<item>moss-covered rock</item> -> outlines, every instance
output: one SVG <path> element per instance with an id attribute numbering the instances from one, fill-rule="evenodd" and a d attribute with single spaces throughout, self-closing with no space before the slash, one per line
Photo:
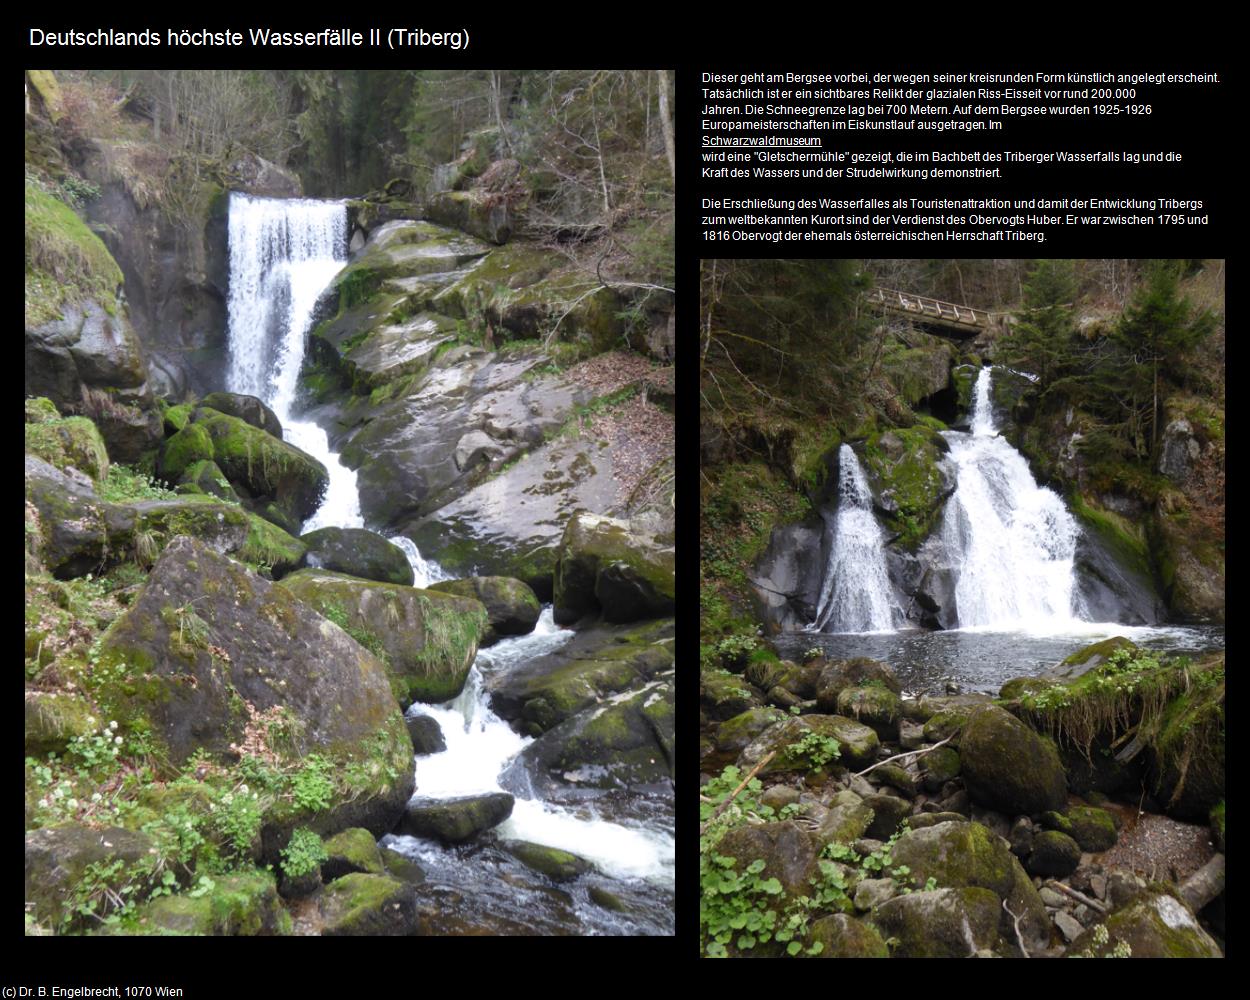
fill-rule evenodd
<path id="1" fill-rule="evenodd" d="M 1105 957 L 1114 953 L 1136 958 L 1223 958 L 1219 945 L 1202 928 L 1189 908 L 1171 895 L 1152 893 L 1116 911 L 1100 923 L 1089 928 L 1072 942 L 1067 952 L 1067 957 Z"/>
<path id="2" fill-rule="evenodd" d="M 27 689 L 25 693 L 24 718 L 24 743 L 26 756 L 41 757 L 50 752 L 61 753 L 73 739 L 90 735 L 103 725 L 98 721 L 98 713 L 85 698 L 66 692 L 49 692 Z"/>
<path id="3" fill-rule="evenodd" d="M 740 871 L 759 859 L 766 863 L 757 876 L 763 880 L 777 877 L 784 891 L 776 899 L 776 908 L 781 909 L 787 900 L 810 894 L 812 880 L 820 875 L 819 864 L 820 844 L 792 820 L 740 827 L 727 832 L 718 843 L 716 851 L 719 856 L 734 859 L 734 868 Z"/>
<path id="4" fill-rule="evenodd" d="M 1084 646 L 1067 657 L 1050 672 L 1053 677 L 1068 679 L 1075 679 L 1103 665 L 1111 654 L 1123 648 L 1133 655 L 1139 652 L 1138 647 L 1127 638 L 1119 635 Z M 1019 691 L 1016 696 L 1022 693 L 1036 693 L 1036 690 Z"/>
<path id="5" fill-rule="evenodd" d="M 385 868 L 375 837 L 370 831 L 362 828 L 350 828 L 339 833 L 324 842 L 324 847 L 328 857 L 321 865 L 321 879 L 327 883 L 353 872 L 376 874 L 384 874 Z"/>
<path id="6" fill-rule="evenodd" d="M 88 894 L 101 891 L 105 886 L 115 889 L 130 883 L 141 893 L 146 893 L 157 880 L 151 854 L 152 842 L 146 835 L 119 828 L 92 829 L 75 825 L 29 831 L 25 837 L 25 875 L 24 898 L 28 911 L 39 922 L 55 928 L 83 920 L 76 910 L 78 903 L 86 903 Z M 90 872 L 100 873 L 107 869 L 108 876 L 91 880 L 96 884 L 79 889 Z"/>
<path id="7" fill-rule="evenodd" d="M 603 625 L 577 632 L 572 639 L 553 651 L 515 666 L 504 676 L 491 677 L 488 682 L 492 709 L 523 733 L 538 735 L 577 713 L 612 696 L 637 689 L 674 667 L 672 644 L 674 622 L 670 619 L 633 625 Z"/>
<path id="8" fill-rule="evenodd" d="M 84 473 L 98 484 L 108 473 L 109 459 L 105 443 L 94 423 L 86 417 L 65 418 L 25 424 L 25 449 L 41 458 L 58 469 L 75 468 Z"/>
<path id="9" fill-rule="evenodd" d="M 962 772 L 967 789 L 973 800 L 1009 815 L 1034 814 L 1050 809 L 1061 811 L 1066 804 L 1067 793 L 1066 780 L 1057 749 L 1051 741 L 1037 733 L 1002 709 L 988 705 L 971 715 L 963 730 L 960 746 Z"/>
<path id="10" fill-rule="evenodd" d="M 1064 877 L 1074 872 L 1080 862 L 1081 848 L 1073 838 L 1057 830 L 1044 830 L 1033 837 L 1033 849 L 1026 861 L 1026 869 L 1031 875 Z"/>
<path id="11" fill-rule="evenodd" d="M 327 835 L 349 826 L 364 826 L 381 833 L 390 829 L 412 789 L 411 745 L 381 662 L 286 591 L 191 538 L 180 535 L 165 549 L 138 598 L 107 634 L 98 651 L 97 663 L 84 680 L 99 706 L 126 729 L 146 728 L 156 754 L 177 766 L 197 750 L 219 760 L 230 760 L 258 724 L 269 740 L 275 730 L 254 721 L 257 714 L 276 712 L 281 751 L 294 763 L 316 753 L 322 761 L 316 806 L 281 802 L 264 821 L 265 854 L 274 855 L 295 825 L 308 825 Z"/>
<path id="12" fill-rule="evenodd" d="M 838 699 L 844 689 L 875 687 L 897 695 L 901 694 L 901 685 L 888 665 L 866 658 L 855 658 L 828 663 L 821 669 L 815 686 L 818 705 L 822 711 L 830 713 L 838 712 Z"/>
<path id="13" fill-rule="evenodd" d="M 569 519 L 560 543 L 555 572 L 554 597 L 554 617 L 559 624 L 570 624 L 595 611 L 602 611 L 605 620 L 617 623 L 671 615 L 675 606 L 674 550 L 671 539 L 661 539 L 650 533 L 637 530 L 627 522 L 590 514 L 578 514 Z"/>
<path id="14" fill-rule="evenodd" d="M 861 768 L 875 759 L 881 741 L 870 727 L 839 716 L 806 715 L 790 718 L 771 727 L 749 745 L 739 758 L 740 765 L 749 770 L 771 753 L 776 754 L 759 773 L 807 772 L 814 769 L 811 752 L 800 752 L 791 748 L 804 746 L 803 740 L 812 741 L 812 737 L 837 740 L 839 754 L 829 764 Z"/>
<path id="15" fill-rule="evenodd" d="M 568 852 L 555 848 L 523 841 L 505 840 L 500 843 L 500 847 L 519 860 L 527 867 L 544 875 L 556 882 L 564 882 L 571 881 L 590 870 L 592 866 L 586 860 Z"/>
<path id="16" fill-rule="evenodd" d="M 910 879 L 921 885 L 932 877 L 939 887 L 961 888 L 971 886 L 990 889 L 1020 917 L 1022 931 L 1031 950 L 1043 948 L 1049 942 L 1050 924 L 1043 904 L 1029 878 L 1007 845 L 981 823 L 951 821 L 905 833 L 895 844 L 892 853 L 894 864 L 910 867 Z M 1012 920 L 999 906 L 1000 929 L 1014 940 Z"/>
<path id="17" fill-rule="evenodd" d="M 200 405 L 240 419 L 274 437 L 280 439 L 283 435 L 281 424 L 274 412 L 257 397 L 248 395 L 226 392 L 215 392 L 206 396 L 200 401 Z"/>
<path id="18" fill-rule="evenodd" d="M 1105 810 L 1092 807 L 1079 806 L 1071 809 L 1068 815 L 1072 828 L 1070 836 L 1079 844 L 1082 851 L 1096 853 L 1108 850 L 1115 844 L 1117 837 L 1115 822 L 1111 814 Z"/>
<path id="19" fill-rule="evenodd" d="M 443 799 L 418 798 L 411 801 L 406 808 L 401 826 L 404 831 L 415 836 L 436 838 L 449 843 L 464 842 L 487 830 L 499 825 L 511 815 L 514 802 L 513 796 L 506 793 L 485 794 Z"/>
<path id="20" fill-rule="evenodd" d="M 870 436 L 863 450 L 864 468 L 878 506 L 883 511 L 886 526 L 897 535 L 899 544 L 913 550 L 930 534 L 937 523 L 951 487 L 939 463 L 946 448 L 945 442 L 934 428 L 922 424 L 911 428 L 895 428 Z"/>
<path id="21" fill-rule="evenodd" d="M 431 196 L 425 204 L 426 216 L 438 224 L 455 228 L 495 244 L 507 243 L 513 232 L 514 222 L 507 201 L 494 199 L 481 190 L 463 191 L 440 191 Z"/>
<path id="22" fill-rule="evenodd" d="M 721 723 L 716 731 L 716 744 L 719 751 L 732 753 L 735 757 L 763 732 L 772 726 L 787 719 L 787 714 L 773 707 L 749 709 Z"/>
<path id="23" fill-rule="evenodd" d="M 282 907 L 272 873 L 256 871 L 211 877 L 212 889 L 196 897 L 186 894 L 160 897 L 138 908 L 134 916 L 117 929 L 115 933 L 163 936 L 269 936 L 290 934 L 291 918 Z"/>
<path id="24" fill-rule="evenodd" d="M 292 518 L 301 521 L 311 516 L 319 506 L 329 480 L 325 466 L 312 456 L 242 420 L 202 406 L 193 413 L 190 426 L 164 442 L 159 468 L 166 479 L 172 474 L 180 476 L 190 462 L 208 458 L 213 459 L 232 484 L 252 498 L 272 501 Z M 189 430 L 194 441 L 174 446 Z M 206 447 L 204 434 L 211 449 L 211 454 L 202 454 Z"/>
<path id="25" fill-rule="evenodd" d="M 882 740 L 897 740 L 901 710 L 901 700 L 897 694 L 884 687 L 874 686 L 845 688 L 840 691 L 837 701 L 837 715 L 851 717 L 871 727 Z"/>
<path id="26" fill-rule="evenodd" d="M 414 581 L 414 573 L 403 550 L 375 532 L 354 528 L 326 527 L 301 536 L 299 541 L 307 548 L 301 566 L 334 571 L 358 578 L 411 587 Z"/>
<path id="27" fill-rule="evenodd" d="M 415 701 L 438 703 L 453 699 L 463 688 L 487 620 L 484 608 L 478 602 L 437 592 L 365 580 L 323 570 L 305 569 L 284 577 L 278 585 L 347 631 L 357 642 L 384 659 L 395 696 L 405 707 Z"/>
<path id="28" fill-rule="evenodd" d="M 894 956 L 909 958 L 966 958 L 983 949 L 992 949 L 997 943 L 1001 909 L 1000 898 L 988 888 L 965 887 L 957 889 L 947 888 L 895 897 L 881 904 L 874 913 L 874 919 L 883 932 L 897 941 Z"/>
<path id="29" fill-rule="evenodd" d="M 419 915 L 416 890 L 410 882 L 379 874 L 352 873 L 335 880 L 325 890 L 320 900 L 324 936 L 410 936 L 419 933 Z"/>
<path id="30" fill-rule="evenodd" d="M 740 677 L 723 670 L 705 669 L 700 672 L 700 703 L 708 719 L 712 721 L 728 721 L 760 706 L 760 693 Z M 784 716 L 779 714 L 770 723 L 783 720 Z M 753 732 L 747 742 L 758 736 L 760 732 Z"/>
<path id="31" fill-rule="evenodd" d="M 924 776 L 924 784 L 926 789 L 933 792 L 939 791 L 945 783 L 958 776 L 961 769 L 961 760 L 958 751 L 946 746 L 935 749 L 920 759 L 920 766 Z"/>
<path id="32" fill-rule="evenodd" d="M 501 637 L 528 634 L 533 630 L 541 613 L 541 604 L 531 588 L 521 581 L 506 577 L 472 577 L 465 579 L 439 582 L 431 585 L 430 589 L 479 600 L 486 609 L 490 625 L 482 641 L 483 646 L 491 645 Z"/>
<path id="33" fill-rule="evenodd" d="M 80 481 L 56 469 L 38 457 L 28 454 L 24 457 L 26 506 L 35 516 L 28 515 L 27 548 L 54 576 L 65 579 L 99 571 L 118 558 L 118 550 L 124 544 L 123 555 L 129 555 L 128 539 L 132 533 L 133 519 L 120 509 L 99 499 L 84 478 Z"/>
<path id="34" fill-rule="evenodd" d="M 239 497 L 220 468 L 210 460 L 199 460 L 187 467 L 179 480 L 179 487 L 190 489 L 205 495 L 214 496 L 227 502 L 238 503 Z"/>
<path id="35" fill-rule="evenodd" d="M 1189 620 L 1225 622 L 1225 545 L 1223 536 L 1184 514 L 1168 515 L 1158 511 L 1150 525 L 1151 549 L 1155 557 L 1168 606 L 1174 617 Z"/>
<path id="36" fill-rule="evenodd" d="M 550 787 L 556 792 L 591 788 L 622 789 L 666 785 L 673 776 L 673 742 L 675 730 L 671 676 L 662 675 L 636 692 L 616 696 L 596 709 L 580 712 L 542 735 L 523 750 L 513 768 L 525 768 L 536 787 Z"/>
<path id="37" fill-rule="evenodd" d="M 809 948 L 817 943 L 821 945 L 817 958 L 890 958 L 888 946 L 877 929 L 868 923 L 844 914 L 834 914 L 813 922 L 806 941 Z"/>
<path id="38" fill-rule="evenodd" d="M 301 540 L 292 536 L 276 525 L 255 514 L 248 513 L 248 533 L 244 543 L 237 553 L 238 558 L 261 569 L 268 569 L 274 579 L 279 579 L 297 569 L 305 553 L 305 546 Z"/>
<path id="39" fill-rule="evenodd" d="M 1226 729 L 1225 722 L 1225 678 L 1224 655 L 1220 653 L 1208 657 L 1186 669 L 1187 690 L 1177 694 L 1167 705 L 1160 719 L 1151 759 L 1150 776 L 1154 790 L 1169 814 L 1182 819 L 1201 822 L 1225 796 Z"/>

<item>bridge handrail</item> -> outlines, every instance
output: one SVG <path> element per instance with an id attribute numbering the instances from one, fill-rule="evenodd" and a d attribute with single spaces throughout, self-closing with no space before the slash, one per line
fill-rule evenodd
<path id="1" fill-rule="evenodd" d="M 994 314 L 989 311 L 942 301 L 931 297 L 878 287 L 864 295 L 868 300 L 878 302 L 888 307 L 900 309 L 906 312 L 917 312 L 932 315 L 949 322 L 956 322 L 967 326 L 984 327 L 994 324 Z"/>

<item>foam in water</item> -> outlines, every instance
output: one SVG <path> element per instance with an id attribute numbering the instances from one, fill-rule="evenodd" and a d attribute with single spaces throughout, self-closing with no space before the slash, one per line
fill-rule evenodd
<path id="1" fill-rule="evenodd" d="M 970 434 L 946 433 L 957 472 L 957 487 L 944 512 L 941 539 L 958 571 L 955 595 L 958 625 L 1051 630 L 1079 618 L 1074 560 L 1079 529 L 1057 494 L 1036 484 L 1023 456 L 998 434 L 990 401 L 991 373 L 989 367 L 982 370 L 976 384 Z"/>
<path id="2" fill-rule="evenodd" d="M 839 451 L 839 505 L 834 519 L 830 557 L 820 597 L 816 629 L 829 632 L 862 632 L 888 630 L 893 627 L 893 602 L 885 564 L 884 537 L 872 510 L 872 496 L 861 466 L 853 450 L 845 443 Z"/>
<path id="3" fill-rule="evenodd" d="M 470 794 L 503 791 L 498 779 L 513 758 L 534 740 L 517 734 L 489 708 L 479 664 L 489 672 L 508 670 L 512 665 L 553 651 L 572 637 L 573 632 L 555 627 L 550 606 L 544 609 L 535 630 L 527 636 L 505 639 L 480 654 L 459 697 L 442 705 L 414 704 L 408 715 L 425 714 L 438 721 L 448 748 L 442 752 L 417 758 L 416 796 L 446 798 Z M 516 797 L 512 817 L 498 828 L 501 835 L 568 850 L 597 863 L 604 872 L 620 877 L 642 877 L 671 881 L 675 845 L 671 832 L 623 825 L 598 818 L 592 811 L 576 812 L 515 793 Z"/>
<path id="4" fill-rule="evenodd" d="M 303 199 L 266 199 L 231 193 L 229 216 L 230 290 L 228 303 L 230 359 L 226 382 L 231 391 L 260 397 L 272 408 L 282 424 L 286 441 L 323 462 L 331 476 L 322 505 L 304 525 L 305 532 L 328 526 L 363 527 L 355 473 L 341 464 L 330 448 L 325 431 L 310 421 L 296 421 L 291 416 L 307 335 L 317 300 L 346 261 L 347 216 L 344 203 Z"/>

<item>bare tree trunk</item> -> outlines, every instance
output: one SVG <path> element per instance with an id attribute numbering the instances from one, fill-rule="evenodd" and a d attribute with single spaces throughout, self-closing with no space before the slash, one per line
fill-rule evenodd
<path id="1" fill-rule="evenodd" d="M 667 157 L 670 167 L 670 176 L 675 186 L 675 143 L 672 118 L 670 106 L 670 86 L 666 70 L 657 70 L 657 75 L 659 98 L 659 110 Z"/>
<path id="2" fill-rule="evenodd" d="M 1181 897 L 1190 908 L 1196 912 L 1218 897 L 1225 890 L 1225 856 L 1217 853 L 1208 863 L 1183 882 L 1179 888 Z"/>

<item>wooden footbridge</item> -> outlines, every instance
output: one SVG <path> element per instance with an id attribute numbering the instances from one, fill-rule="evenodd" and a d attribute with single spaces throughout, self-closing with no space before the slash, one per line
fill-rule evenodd
<path id="1" fill-rule="evenodd" d="M 1007 314 L 989 311 L 942 301 L 930 297 L 889 289 L 877 288 L 865 294 L 866 301 L 879 304 L 888 312 L 905 315 L 918 324 L 934 328 L 934 332 L 969 339 L 1005 325 Z"/>

